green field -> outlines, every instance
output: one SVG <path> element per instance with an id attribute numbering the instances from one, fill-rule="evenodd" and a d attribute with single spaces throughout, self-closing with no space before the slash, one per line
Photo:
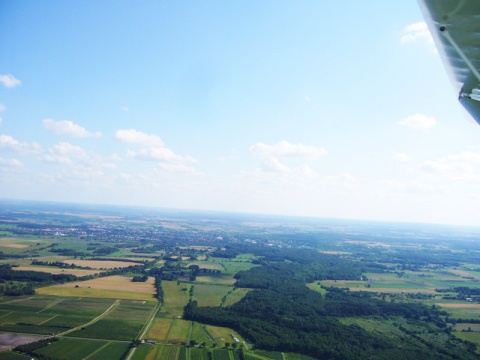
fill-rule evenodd
<path id="1" fill-rule="evenodd" d="M 128 301 L 122 301 L 114 310 L 96 322 L 69 334 L 68 336 L 84 338 L 96 338 L 114 340 L 130 341 L 136 338 L 144 325 L 153 308 L 153 304 L 147 303 Z"/>
<path id="2" fill-rule="evenodd" d="M 205 327 L 208 332 L 216 342 L 218 347 L 224 347 L 226 342 L 231 343 L 233 342 L 232 334 L 236 336 L 238 340 L 248 348 L 247 344 L 243 338 L 237 332 L 231 329 L 209 325 Z"/>
<path id="3" fill-rule="evenodd" d="M 0 331 L 6 331 L 30 333 L 50 335 L 54 333 L 60 333 L 67 330 L 86 323 L 103 313 L 113 302 L 110 300 L 100 299 L 58 298 L 39 296 L 34 296 L 13 301 L 0 303 Z"/>
<path id="4" fill-rule="evenodd" d="M 188 321 L 179 319 L 175 319 L 168 334 L 167 343 L 178 344 L 185 344 L 186 342 L 189 331 L 192 322 Z"/>
<path id="5" fill-rule="evenodd" d="M 207 347 L 208 346 L 212 346 L 214 344 L 213 343 L 209 336 L 205 331 L 204 329 L 204 325 L 200 323 L 194 322 L 193 324 L 191 340 L 195 340 L 198 344 L 205 343 Z"/>
<path id="6" fill-rule="evenodd" d="M 162 281 L 162 285 L 164 292 L 164 304 L 161 310 L 162 316 L 180 318 L 183 314 L 183 309 L 188 302 L 189 296 L 188 290 L 188 286 L 184 284 L 180 284 L 178 285 L 176 281 Z"/>
<path id="7" fill-rule="evenodd" d="M 0 352 L 0 360 L 30 360 L 31 358 L 30 356 L 24 355 L 11 351 L 3 351 L 5 352 Z"/>
<path id="8" fill-rule="evenodd" d="M 246 294 L 252 290 L 253 289 L 241 288 L 234 288 L 227 296 L 224 306 L 229 306 L 241 300 Z"/>
<path id="9" fill-rule="evenodd" d="M 318 282 L 315 282 L 307 284 L 307 288 L 308 287 L 313 290 L 318 292 L 325 296 L 327 292 L 326 290 L 322 288 L 320 283 Z"/>
<path id="10" fill-rule="evenodd" d="M 477 345 L 477 349 L 476 351 L 479 355 L 480 353 L 480 333 L 478 332 L 458 332 L 456 331 L 452 333 L 459 338 L 473 343 Z"/>
<path id="11" fill-rule="evenodd" d="M 37 350 L 36 353 L 54 358 L 63 358 L 71 360 L 79 360 L 87 358 L 90 359 L 117 359 L 128 349 L 128 343 L 115 343 L 104 341 L 80 339 L 61 339 L 61 340 L 41 349 Z"/>
<path id="12" fill-rule="evenodd" d="M 223 297 L 233 290 L 233 287 L 229 286 L 210 284 L 212 285 L 202 284 L 196 284 L 194 288 L 194 294 L 193 296 L 194 300 L 197 300 L 199 306 L 220 306 L 222 302 Z"/>

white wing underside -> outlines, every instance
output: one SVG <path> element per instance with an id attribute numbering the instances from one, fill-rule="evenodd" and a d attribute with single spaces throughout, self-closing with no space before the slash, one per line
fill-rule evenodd
<path id="1" fill-rule="evenodd" d="M 480 1 L 476 0 L 418 0 L 423 13 L 440 55 L 454 85 L 458 92 L 459 101 L 476 121 L 480 125 Z"/>

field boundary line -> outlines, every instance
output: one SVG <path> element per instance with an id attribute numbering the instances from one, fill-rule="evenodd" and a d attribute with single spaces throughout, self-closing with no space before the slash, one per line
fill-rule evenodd
<path id="1" fill-rule="evenodd" d="M 170 333 L 176 321 L 176 320 L 174 317 L 173 320 L 171 323 L 167 333 L 165 339 L 164 345 L 168 344 Z"/>
<path id="2" fill-rule="evenodd" d="M 48 305 L 43 309 L 37 312 L 38 313 L 40 313 L 56 305 L 64 300 L 63 298 L 61 299 L 59 299 L 54 301 Z"/>
<path id="3" fill-rule="evenodd" d="M 189 346 L 190 344 L 191 339 L 193 330 L 194 323 L 195 322 L 191 321 L 188 331 L 186 342 L 186 345 Z"/>
<path id="4" fill-rule="evenodd" d="M 120 300 L 115 300 L 115 302 L 103 313 L 98 316 L 89 322 L 71 329 L 59 334 L 56 335 L 58 336 L 63 336 L 87 326 L 91 325 L 109 314 L 116 307 L 120 304 Z"/>
<path id="5" fill-rule="evenodd" d="M 156 316 L 162 305 L 162 303 L 158 302 L 154 309 L 152 311 L 149 318 L 148 317 L 146 325 L 140 330 L 139 334 L 142 334 L 139 336 L 136 338 L 142 340 L 145 335 L 150 328 Z M 142 332 L 143 329 L 143 334 Z"/>
<path id="6" fill-rule="evenodd" d="M 257 358 L 263 360 L 270 360 L 270 358 L 269 357 L 265 357 L 263 356 L 252 352 L 252 353 L 249 352 L 248 354 L 249 356 Z"/>
<path id="7" fill-rule="evenodd" d="M 82 360 L 86 360 L 88 359 L 105 348 L 113 342 L 107 342 L 107 343 L 103 345 L 97 349 L 87 356 L 82 359 Z"/>
<path id="8" fill-rule="evenodd" d="M 16 299 L 8 301 L 1 303 L 2 304 L 8 304 L 18 302 L 20 302 L 33 299 L 35 297 L 30 297 L 28 298 Z"/>
<path id="9" fill-rule="evenodd" d="M 126 360 L 130 360 L 130 359 L 133 355 L 135 352 L 137 348 L 138 347 L 133 347 L 126 358 Z"/>
<path id="10" fill-rule="evenodd" d="M 15 311 L 11 311 L 5 314 L 0 316 L 0 318 L 4 317 L 14 312 Z"/>
<path id="11" fill-rule="evenodd" d="M 38 324 L 38 325 L 42 325 L 51 320 L 57 317 L 58 315 L 59 317 L 58 313 L 57 315 L 55 315 L 52 317 Z"/>
<path id="12" fill-rule="evenodd" d="M 213 337 L 210 333 L 206 328 L 206 325 L 202 324 L 202 329 L 203 331 L 211 341 L 213 344 L 217 344 Z"/>

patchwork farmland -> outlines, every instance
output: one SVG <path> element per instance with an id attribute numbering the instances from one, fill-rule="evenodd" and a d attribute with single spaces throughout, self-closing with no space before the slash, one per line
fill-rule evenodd
<path id="1" fill-rule="evenodd" d="M 0 215 L 0 292 L 0 347 L 9 342 L 16 345 L 1 347 L 0 359 L 25 359 L 32 357 L 83 359 L 170 359 L 174 360 L 315 359 L 318 351 L 336 360 L 351 352 L 386 359 L 400 352 L 428 359 L 429 356 L 474 359 L 479 343 L 476 337 L 480 331 L 480 266 L 476 262 L 477 250 L 455 249 L 445 254 L 448 243 L 438 246 L 430 243 L 411 245 L 402 237 L 397 241 L 353 239 L 351 234 L 342 241 L 333 230 L 332 239 L 314 243 L 308 232 L 323 236 L 326 229 L 294 224 L 288 232 L 279 224 L 266 222 L 262 231 L 259 222 L 220 222 L 194 218 L 142 217 L 113 215 L 85 216 L 44 214 L 40 223 L 33 215 L 25 218 L 9 213 L 9 219 L 18 216 L 16 227 L 6 226 Z M 67 226 L 74 220 L 76 227 Z"/>

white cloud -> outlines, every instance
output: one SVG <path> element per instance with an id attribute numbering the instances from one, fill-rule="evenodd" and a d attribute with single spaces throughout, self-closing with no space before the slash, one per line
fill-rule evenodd
<path id="1" fill-rule="evenodd" d="M 399 124 L 406 127 L 421 130 L 426 130 L 431 128 L 436 125 L 436 120 L 432 117 L 427 116 L 422 114 L 416 114 L 409 116 L 397 123 Z"/>
<path id="2" fill-rule="evenodd" d="M 72 137 L 77 138 L 98 137 L 102 136 L 100 132 L 93 133 L 88 131 L 84 128 L 77 124 L 69 120 L 55 121 L 52 119 L 44 119 L 42 122 L 44 127 L 48 130 L 52 132 L 57 135 L 63 135 Z"/>
<path id="3" fill-rule="evenodd" d="M 128 150 L 127 153 L 127 157 L 140 159 L 144 160 L 148 160 L 164 162 L 197 162 L 193 157 L 189 156 L 176 155 L 173 151 L 165 147 L 148 147 L 150 148 L 145 148 L 138 151 Z"/>
<path id="4" fill-rule="evenodd" d="M 410 24 L 405 27 L 403 31 L 403 34 L 400 40 L 401 44 L 405 44 L 417 41 L 421 41 L 428 45 L 432 46 L 434 44 L 433 39 L 429 30 L 425 22 L 419 22 Z"/>
<path id="5" fill-rule="evenodd" d="M 130 109 L 126 106 L 122 106 L 121 108 L 120 106 L 120 110 L 126 112 L 130 111 L 128 110 Z"/>
<path id="6" fill-rule="evenodd" d="M 0 83 L 2 83 L 5 87 L 10 88 L 12 88 L 21 85 L 21 81 L 17 79 L 11 75 L 10 74 L 6 75 L 1 75 L 0 73 Z"/>
<path id="7" fill-rule="evenodd" d="M 40 160 L 57 166 L 56 171 L 48 176 L 55 182 L 63 184 L 80 184 L 97 187 L 98 186 L 106 186 L 114 176 L 109 172 L 107 177 L 106 170 L 116 169 L 116 165 L 102 157 L 94 153 L 88 152 L 78 146 L 65 142 L 60 142 L 50 148 L 47 153 L 41 156 Z"/>
<path id="8" fill-rule="evenodd" d="M 115 138 L 120 141 L 125 143 L 139 146 L 140 150 L 134 150 L 128 149 L 126 155 L 130 159 L 153 161 L 158 163 L 158 169 L 168 172 L 177 173 L 184 173 L 197 174 L 194 168 L 193 168 L 184 164 L 197 163 L 197 160 L 191 156 L 187 155 L 181 155 L 174 153 L 171 149 L 167 148 L 159 136 L 152 134 L 147 134 L 134 129 L 128 130 L 118 130 L 115 135 Z"/>
<path id="9" fill-rule="evenodd" d="M 264 157 L 270 156 L 291 157 L 307 159 L 311 160 L 319 158 L 327 154 L 325 149 L 313 146 L 307 146 L 300 144 L 291 144 L 286 141 L 280 141 L 278 144 L 270 145 L 265 144 L 260 142 L 250 147 L 250 151 L 255 154 Z"/>
<path id="10" fill-rule="evenodd" d="M 42 151 L 41 147 L 38 143 L 34 142 L 30 143 L 25 142 L 21 142 L 8 135 L 0 134 L 0 148 L 4 148 L 15 152 L 24 154 L 29 153 L 37 153 Z"/>
<path id="11" fill-rule="evenodd" d="M 163 147 L 164 143 L 159 136 L 152 134 L 147 134 L 143 132 L 132 129 L 127 130 L 118 130 L 115 135 L 115 138 L 119 141 L 126 143 L 131 144 L 147 147 Z"/>
<path id="12" fill-rule="evenodd" d="M 0 125 L 3 121 L 3 120 L 0 116 Z"/>
<path id="13" fill-rule="evenodd" d="M 438 175 L 449 180 L 480 181 L 480 153 L 469 151 L 465 151 L 458 154 L 453 154 L 434 160 L 427 161 L 421 165 L 420 169 L 426 172 L 434 175 Z"/>
<path id="14" fill-rule="evenodd" d="M 3 104 L 0 104 L 0 112 L 1 112 L 5 111 L 7 107 Z"/>
<path id="15" fill-rule="evenodd" d="M 398 152 L 393 154 L 393 159 L 400 162 L 406 162 L 411 160 L 411 157 L 407 154 Z"/>
<path id="16" fill-rule="evenodd" d="M 88 155 L 81 147 L 73 145 L 67 142 L 60 142 L 49 149 L 47 154 L 42 157 L 42 160 L 49 162 L 59 163 L 66 164 L 72 164 L 76 160 L 80 160 L 84 161 L 88 160 Z"/>
<path id="17" fill-rule="evenodd" d="M 311 102 L 311 98 L 308 96 L 304 96 L 304 100 L 307 102 Z"/>
<path id="18" fill-rule="evenodd" d="M 284 173 L 288 173 L 291 171 L 289 167 L 282 163 L 276 158 L 274 157 L 268 156 L 262 159 L 261 168 L 262 171 L 271 172 Z"/>

